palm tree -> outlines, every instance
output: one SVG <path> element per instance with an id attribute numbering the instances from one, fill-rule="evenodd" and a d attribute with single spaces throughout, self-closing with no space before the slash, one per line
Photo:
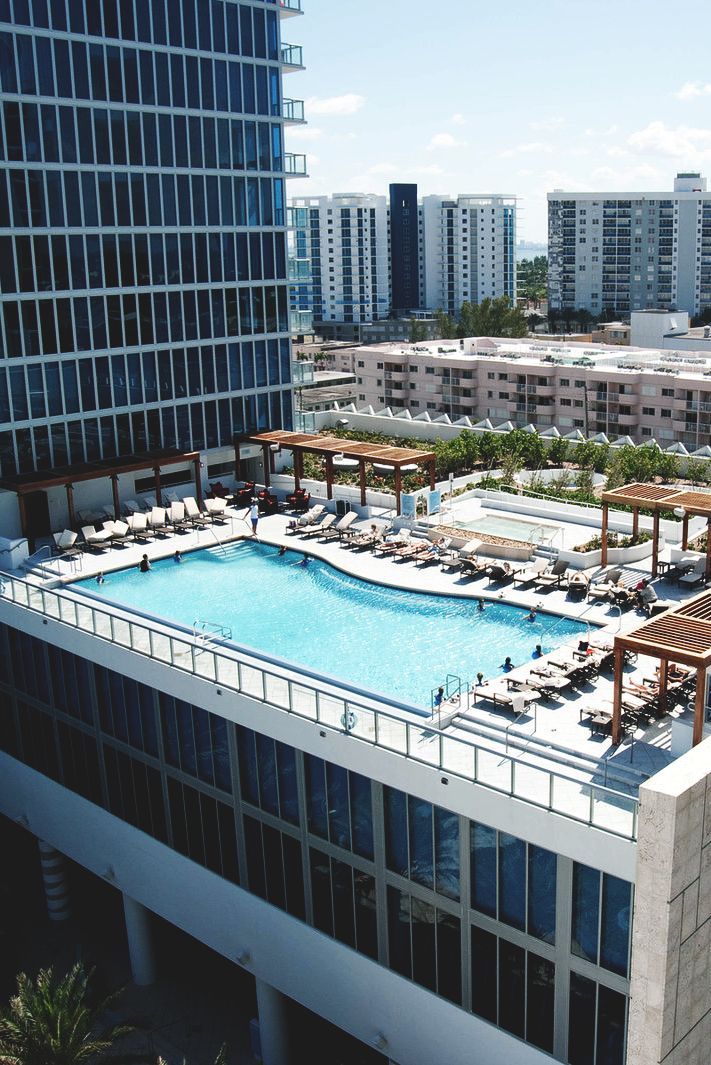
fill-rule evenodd
<path id="1" fill-rule="evenodd" d="M 10 1000 L 9 1007 L 0 1013 L 0 1065 L 79 1065 L 110 1050 L 117 1040 L 133 1031 L 126 1025 L 102 1026 L 101 1016 L 118 995 L 114 994 L 95 1005 L 87 1003 L 87 988 L 91 973 L 87 974 L 79 963 L 63 977 L 56 976 L 51 968 L 40 971 L 34 981 L 23 973 L 17 976 L 17 993 Z"/>

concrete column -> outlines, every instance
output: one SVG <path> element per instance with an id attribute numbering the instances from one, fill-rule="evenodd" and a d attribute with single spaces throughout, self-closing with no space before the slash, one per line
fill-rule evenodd
<path id="1" fill-rule="evenodd" d="M 129 896 L 123 893 L 123 901 L 128 945 L 133 982 L 139 986 L 147 986 L 153 984 L 156 978 L 153 936 L 150 911 Z"/>
<path id="2" fill-rule="evenodd" d="M 288 1065 L 291 1061 L 287 1012 L 287 997 L 272 986 L 259 979 L 255 979 L 258 1010 L 262 1065 Z"/>
<path id="3" fill-rule="evenodd" d="M 63 855 L 49 844 L 42 840 L 38 840 L 38 844 L 43 882 L 49 919 L 54 922 L 59 922 L 68 920 L 71 914 L 69 895 L 69 888 Z"/>

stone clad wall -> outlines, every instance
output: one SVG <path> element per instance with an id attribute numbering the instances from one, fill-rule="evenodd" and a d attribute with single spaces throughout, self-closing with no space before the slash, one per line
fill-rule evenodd
<path id="1" fill-rule="evenodd" d="M 639 834 L 632 947 L 631 989 L 627 1065 L 707 1065 L 711 1059 L 711 738 L 669 766 L 640 789 Z"/>

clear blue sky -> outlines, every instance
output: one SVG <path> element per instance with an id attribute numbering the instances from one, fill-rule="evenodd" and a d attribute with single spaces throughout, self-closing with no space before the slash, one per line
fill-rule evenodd
<path id="1" fill-rule="evenodd" d="M 390 181 L 414 181 L 423 194 L 503 192 L 520 196 L 519 238 L 546 241 L 546 193 L 554 188 L 616 190 L 670 190 L 676 170 L 699 169 L 711 177 L 711 72 L 706 44 L 711 26 L 709 0 L 689 0 L 677 8 L 656 0 L 562 0 L 435 3 L 418 0 L 302 0 L 305 14 L 282 22 L 283 40 L 304 45 L 306 72 L 285 75 L 285 96 L 307 100 L 308 125 L 287 130 L 287 148 L 308 154 L 310 179 L 289 181 L 289 195 L 353 191 L 384 193 Z"/>

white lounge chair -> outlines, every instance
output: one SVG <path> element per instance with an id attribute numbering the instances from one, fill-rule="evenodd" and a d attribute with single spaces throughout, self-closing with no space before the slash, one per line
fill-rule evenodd
<path id="1" fill-rule="evenodd" d="M 135 513 L 139 513 L 143 511 L 143 509 L 136 500 L 131 499 L 124 501 L 124 509 L 127 514 L 131 515 Z"/>
<path id="2" fill-rule="evenodd" d="M 75 553 L 81 549 L 75 546 L 78 537 L 77 533 L 66 529 L 59 533 L 54 533 L 53 537 L 56 549 L 61 554 L 66 554 Z"/>
<path id="3" fill-rule="evenodd" d="M 459 551 L 450 551 L 441 558 L 442 568 L 452 570 L 461 568 L 463 562 L 472 559 L 479 550 L 482 545 L 482 541 L 475 539 L 471 539 L 465 543 Z"/>
<path id="4" fill-rule="evenodd" d="M 296 523 L 300 526 L 306 526 L 314 524 L 320 519 L 326 508 L 323 504 L 316 504 L 298 518 Z"/>
<path id="5" fill-rule="evenodd" d="M 533 560 L 514 576 L 513 580 L 514 584 L 528 584 L 537 580 L 546 569 L 548 564 L 548 560 L 541 557 Z"/>
<path id="6" fill-rule="evenodd" d="M 559 559 L 554 564 L 551 569 L 540 574 L 536 581 L 536 586 L 541 587 L 560 586 L 563 577 L 568 567 L 568 563 Z"/>
<path id="7" fill-rule="evenodd" d="M 97 531 L 90 525 L 82 526 L 81 533 L 87 546 L 91 548 L 96 548 L 102 550 L 108 547 L 112 533 L 104 529 Z"/>
<path id="8" fill-rule="evenodd" d="M 189 523 L 185 511 L 185 507 L 182 501 L 175 501 L 171 503 L 168 517 L 170 524 L 174 530 L 186 527 Z"/>
<path id="9" fill-rule="evenodd" d="M 219 497 L 214 498 L 209 498 L 205 500 L 205 507 L 208 517 L 212 522 L 219 521 L 224 524 L 226 521 L 226 513 L 227 503 L 226 499 Z"/>
<path id="10" fill-rule="evenodd" d="M 154 537 L 152 533 L 148 528 L 147 517 L 145 513 L 141 512 L 132 515 L 126 520 L 133 534 L 133 538 L 135 542 L 150 540 Z"/>
<path id="11" fill-rule="evenodd" d="M 130 531 L 130 527 L 126 522 L 120 521 L 107 520 L 103 524 L 103 529 L 110 533 L 112 543 L 125 540 Z"/>
<path id="12" fill-rule="evenodd" d="M 154 506 L 147 516 L 147 524 L 156 534 L 161 533 L 165 534 L 168 530 L 168 525 L 166 519 L 166 511 L 164 507 Z"/>
<path id="13" fill-rule="evenodd" d="M 336 521 L 338 516 L 334 513 L 327 513 L 321 521 L 302 530 L 299 529 L 301 538 L 309 538 L 312 536 L 318 536 L 324 533 L 324 531 L 329 530 Z"/>
<path id="14" fill-rule="evenodd" d="M 194 497 L 186 497 L 182 500 L 185 507 L 185 513 L 188 520 L 194 525 L 199 525 L 204 526 L 210 522 L 212 519 L 200 510 Z"/>
<path id="15" fill-rule="evenodd" d="M 616 586 L 622 574 L 622 569 L 618 567 L 613 567 L 597 577 L 595 580 L 590 583 L 588 590 L 588 599 L 609 599 L 613 586 Z"/>

